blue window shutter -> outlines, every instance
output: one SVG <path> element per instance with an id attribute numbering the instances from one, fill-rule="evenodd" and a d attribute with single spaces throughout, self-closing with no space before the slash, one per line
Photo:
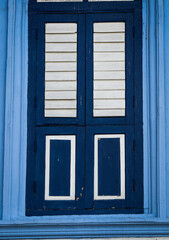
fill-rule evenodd
<path id="1" fill-rule="evenodd" d="M 137 28 L 133 34 L 134 26 L 137 16 L 129 11 L 120 12 L 114 9 L 112 4 L 112 13 L 107 13 L 105 9 L 102 15 L 94 11 L 89 13 L 90 8 L 83 14 L 77 14 L 69 9 L 71 2 L 67 6 L 69 14 L 46 14 L 45 9 L 43 14 L 30 13 L 29 28 L 29 86 L 28 95 L 29 99 L 28 114 L 28 141 L 27 174 L 26 212 L 27 216 L 36 215 L 81 214 L 143 213 L 143 167 L 142 144 L 142 94 L 141 63 L 135 60 L 141 56 L 141 29 Z M 45 23 L 59 23 L 64 24 L 77 23 L 77 115 L 73 117 L 48 117 L 44 115 L 45 101 Z M 104 33 L 97 32 L 103 24 L 99 25 L 94 34 L 94 23 L 108 23 L 108 28 L 115 23 L 122 23 L 125 28 L 120 36 L 125 36 L 125 60 L 121 65 L 116 64 L 114 71 L 114 60 L 107 60 L 108 64 L 103 66 L 104 59 L 94 65 L 94 49 L 104 48 L 99 56 L 107 57 L 108 49 L 104 56 L 105 50 L 113 46 L 113 44 L 108 45 L 104 43 L 94 45 L 94 38 Z M 104 83 L 113 84 L 118 81 L 125 82 L 125 88 L 109 91 Z M 116 105 L 118 101 L 118 107 L 125 109 L 122 115 L 110 115 L 116 113 Z M 115 71 L 123 79 L 110 79 L 110 73 Z M 103 109 L 103 115 L 94 116 L 94 108 L 99 109 Z M 95 81 L 99 84 L 103 81 L 104 89 L 95 90 Z M 62 91 L 54 101 L 58 107 L 58 100 L 64 91 Z M 116 54 L 110 55 L 112 59 L 122 51 L 115 49 Z M 140 72 L 139 79 L 135 80 L 136 70 Z M 56 96 L 50 89 L 47 97 Z M 90 3 L 94 10 L 96 4 Z M 106 36 L 113 33 L 105 32 Z M 60 56 L 57 51 L 55 58 Z M 136 20 L 141 23 L 141 18 Z M 119 44 L 119 49 L 124 47 Z M 96 71 L 97 79 L 94 80 Z M 107 73 L 101 69 L 107 69 Z M 48 105 L 51 106 L 51 98 Z M 46 3 L 47 8 L 51 5 Z M 106 77 L 104 81 L 101 76 Z M 106 111 L 110 114 L 104 115 Z M 52 79 L 48 82 L 56 81 Z M 69 97 L 74 98 L 74 94 Z M 30 4 L 30 8 L 34 5 Z"/>

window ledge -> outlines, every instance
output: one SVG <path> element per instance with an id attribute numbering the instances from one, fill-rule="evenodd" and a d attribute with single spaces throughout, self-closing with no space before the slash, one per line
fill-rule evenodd
<path id="1" fill-rule="evenodd" d="M 128 237 L 132 237 L 143 236 L 141 237 L 165 236 L 169 235 L 169 222 L 158 223 L 160 221 L 154 222 L 158 219 L 151 219 L 151 221 L 137 222 L 131 222 L 126 223 L 120 222 L 115 224 L 114 222 L 104 223 L 100 222 L 94 223 L 79 222 L 73 223 L 75 222 L 65 224 L 65 222 L 59 223 L 58 222 L 54 223 L 49 222 L 43 223 L 26 223 L 22 221 L 13 221 L 15 222 L 1 224 L 0 227 L 1 239 L 4 238 L 16 239 L 21 238 L 50 238 L 54 237 L 61 238 L 79 238 L 84 237 L 88 238 L 107 237 L 124 237 L 124 235 Z"/>

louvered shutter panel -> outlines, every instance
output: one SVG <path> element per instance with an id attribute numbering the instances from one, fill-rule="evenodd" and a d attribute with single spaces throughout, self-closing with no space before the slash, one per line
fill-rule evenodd
<path id="1" fill-rule="evenodd" d="M 77 117 L 77 23 L 46 23 L 45 40 L 45 117 Z"/>
<path id="2" fill-rule="evenodd" d="M 94 95 L 94 106 L 93 113 L 94 117 L 104 117 L 125 116 L 125 23 L 121 22 L 109 22 L 105 23 L 94 23 Z"/>

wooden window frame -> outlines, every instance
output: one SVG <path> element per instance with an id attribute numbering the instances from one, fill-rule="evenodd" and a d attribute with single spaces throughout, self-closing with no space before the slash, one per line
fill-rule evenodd
<path id="1" fill-rule="evenodd" d="M 50 11 L 52 7 L 51 3 L 42 3 L 30 2 L 29 25 L 29 70 L 28 93 L 29 98 L 28 105 L 28 141 L 28 146 L 34 146 L 34 148 L 28 148 L 27 183 L 27 206 L 26 211 L 28 215 L 84 214 L 111 213 L 142 213 L 143 209 L 143 181 L 142 130 L 142 68 L 141 64 L 142 60 L 142 40 L 141 36 L 142 28 L 141 8 L 140 1 L 135 1 L 124 4 L 129 7 L 125 10 L 123 4 L 119 2 L 102 3 L 101 6 L 94 2 L 87 3 L 86 2 L 76 3 L 52 3 L 55 10 Z M 69 206 L 74 206 L 73 203 L 52 201 L 50 202 L 44 201 L 44 186 L 42 182 L 44 178 L 43 174 L 45 166 L 41 164 L 39 158 L 44 162 L 42 153 L 38 155 L 38 146 L 45 146 L 45 143 L 40 139 L 44 139 L 45 135 L 36 134 L 36 129 L 46 129 L 46 134 L 52 134 L 51 129 L 55 135 L 62 129 L 61 125 L 72 127 L 85 126 L 85 114 L 86 116 L 86 141 L 91 138 L 89 148 L 86 153 L 84 163 L 79 163 L 78 166 L 82 165 L 88 169 L 84 174 L 86 190 L 84 202 L 80 200 L 75 211 L 57 210 L 60 204 L 63 209 Z M 44 66 L 45 47 L 44 43 L 45 33 L 44 25 L 49 22 L 78 22 L 80 27 L 78 27 L 78 46 L 80 61 L 77 60 L 78 68 L 77 72 L 78 80 L 78 85 L 77 89 L 78 99 L 77 108 L 78 114 L 78 118 L 44 118 Z M 100 22 L 105 21 L 126 22 L 126 115 L 123 117 L 93 117 L 93 78 L 92 55 L 93 49 L 93 32 L 92 28 L 93 22 Z M 113 200 L 95 201 L 96 209 L 92 209 L 91 205 L 93 193 L 91 181 L 93 182 L 94 166 L 94 153 L 91 146 L 94 148 L 94 133 L 92 127 L 98 133 L 115 133 L 126 133 L 126 200 Z M 102 9 L 102 13 L 97 9 L 98 5 Z M 76 197 L 80 196 L 80 187 L 78 191 Z M 86 21 L 84 15 L 81 11 L 87 14 Z M 85 31 L 85 23 L 89 29 Z M 81 188 L 85 185 L 80 181 Z M 93 159 L 91 168 L 90 158 Z M 60 13 L 60 4 L 63 8 Z M 32 5 L 37 8 L 32 10 Z M 63 128 L 63 134 L 67 134 Z M 132 174 L 127 174 L 130 170 Z M 87 210 L 82 211 L 83 207 Z M 38 90 L 36 97 L 36 88 Z M 130 125 L 133 125 L 133 131 Z M 36 158 L 36 154 L 40 157 Z M 35 26 L 38 22 L 38 27 Z M 81 106 L 81 99 L 83 104 Z M 85 56 L 88 61 L 85 60 Z"/>

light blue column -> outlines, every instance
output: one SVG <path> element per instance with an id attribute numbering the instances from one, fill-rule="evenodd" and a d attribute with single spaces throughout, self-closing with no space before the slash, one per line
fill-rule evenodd
<path id="1" fill-rule="evenodd" d="M 164 40 L 164 1 L 162 0 L 156 0 L 156 58 L 157 76 L 156 74 L 157 90 L 156 96 L 157 106 L 157 140 L 156 138 L 157 146 L 157 202 L 158 200 L 157 213 L 159 218 L 164 219 L 166 218 L 166 206 L 167 208 L 166 199 L 166 153 L 165 155 L 166 147 L 166 143 L 165 138 L 166 134 L 165 121 L 165 89 L 164 66 L 165 61 Z"/>
<path id="2" fill-rule="evenodd" d="M 144 145 L 144 200 L 145 213 L 153 213 L 156 217 L 157 207 L 157 201 L 156 197 L 157 193 L 157 185 L 155 184 L 157 176 L 157 166 L 156 168 L 157 163 L 156 159 L 157 151 L 157 147 L 156 142 L 157 134 L 156 130 L 157 126 L 156 119 L 157 114 L 156 91 L 157 91 L 156 86 L 156 25 L 156 16 L 155 1 L 142 0 L 143 12 L 143 109 Z"/>
<path id="3" fill-rule="evenodd" d="M 27 76 L 28 78 L 27 69 L 27 57 L 28 49 L 27 44 L 28 40 L 27 27 L 27 0 L 8 0 L 8 5 L 7 48 L 6 80 L 5 112 L 5 137 L 4 160 L 3 201 L 3 220 L 7 220 L 15 218 L 19 216 L 23 216 L 25 211 L 25 185 L 26 173 L 26 157 L 27 125 Z"/>
<path id="4" fill-rule="evenodd" d="M 165 62 L 165 66 L 164 64 L 165 70 L 165 93 L 166 111 L 166 150 L 166 154 L 167 168 L 166 167 L 167 174 L 166 172 L 167 179 L 166 183 L 167 199 L 167 215 L 169 218 L 169 1 L 167 0 L 165 0 L 164 3 L 164 36 Z"/>
<path id="5" fill-rule="evenodd" d="M 5 111 L 5 95 L 6 75 L 6 67 L 7 47 L 7 0 L 4 0 L 0 1 L 0 219 L 2 215 L 2 190 L 3 172 L 3 168 L 4 150 L 4 131 Z"/>

